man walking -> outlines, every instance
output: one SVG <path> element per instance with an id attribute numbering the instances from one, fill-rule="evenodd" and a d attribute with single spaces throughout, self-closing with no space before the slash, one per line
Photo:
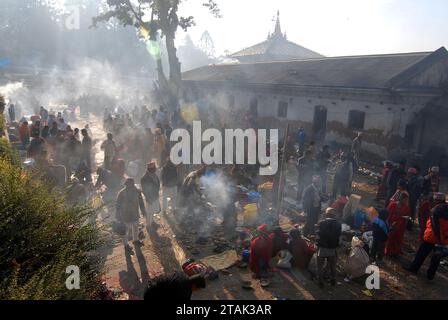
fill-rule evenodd
<path id="1" fill-rule="evenodd" d="M 147 225 L 148 229 L 151 225 L 153 220 L 153 215 L 160 212 L 160 181 L 156 173 L 157 169 L 156 162 L 152 160 L 147 166 L 147 170 L 145 174 L 141 180 L 141 184 L 142 190 L 148 205 L 147 216 Z"/>
<path id="2" fill-rule="evenodd" d="M 177 169 L 170 159 L 168 159 L 163 167 L 161 171 L 162 189 L 162 212 L 166 212 L 168 208 L 168 197 L 171 201 L 172 209 L 175 209 L 176 202 L 177 196 L 177 192 L 178 176 Z"/>
<path id="3" fill-rule="evenodd" d="M 101 148 L 104 152 L 104 168 L 108 170 L 111 170 L 111 166 L 113 158 L 116 156 L 117 152 L 117 147 L 114 140 L 113 141 L 113 136 L 110 132 L 107 135 L 107 140 L 106 140 L 102 143 Z"/>
<path id="4" fill-rule="evenodd" d="M 138 239 L 138 235 L 139 209 L 140 209 L 142 215 L 146 216 L 146 211 L 141 191 L 136 188 L 134 179 L 128 178 L 125 183 L 125 188 L 120 191 L 117 198 L 116 207 L 116 212 L 117 220 L 125 224 L 126 230 L 123 240 L 124 245 L 126 250 L 130 250 L 129 241 L 131 237 L 134 245 L 141 245 L 141 243 Z"/>

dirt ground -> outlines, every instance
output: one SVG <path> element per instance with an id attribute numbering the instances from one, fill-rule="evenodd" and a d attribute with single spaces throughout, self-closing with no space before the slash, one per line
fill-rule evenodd
<path id="1" fill-rule="evenodd" d="M 313 300 L 354 299 L 371 300 L 420 299 L 448 299 L 448 264 L 441 266 L 434 281 L 428 281 L 425 276 L 426 264 L 417 276 L 409 273 L 402 269 L 402 265 L 411 261 L 418 247 L 417 226 L 412 233 L 406 232 L 403 253 L 398 260 L 386 258 L 380 267 L 381 275 L 380 290 L 371 291 L 371 296 L 365 294 L 364 278 L 348 283 L 344 281 L 343 263 L 347 254 L 346 250 L 341 249 L 338 266 L 337 284 L 335 287 L 327 286 L 323 289 L 319 288 L 316 282 L 309 275 L 305 275 L 296 270 L 274 270 L 270 286 L 262 288 L 258 280 L 253 279 L 248 269 L 235 266 L 219 273 L 218 279 L 208 281 L 207 288 L 193 294 L 193 300 L 206 300 L 210 299 L 225 300 L 237 299 L 246 300 L 283 300 L 287 299 L 298 300 L 302 299 Z M 140 248 L 135 248 L 131 255 L 125 252 L 120 236 L 112 231 L 111 223 L 114 219 L 114 207 L 112 203 L 99 211 L 95 221 L 103 228 L 109 242 L 103 253 L 105 260 L 105 272 L 104 279 L 108 286 L 115 289 L 116 299 L 141 299 L 145 285 L 148 280 L 160 274 L 181 270 L 181 265 L 189 256 L 197 259 L 212 254 L 218 240 L 224 238 L 218 231 L 203 244 L 199 245 L 194 241 L 195 235 L 192 230 L 183 230 L 184 226 L 178 223 L 178 217 L 172 213 L 162 216 L 156 216 L 154 224 L 150 230 L 145 230 L 145 221 L 141 219 L 141 228 L 144 233 L 144 245 Z M 364 205 L 371 205 L 376 191 L 375 181 L 373 177 L 357 174 L 354 183 L 354 193 L 362 195 Z M 93 119 L 90 124 L 96 144 L 96 165 L 102 165 L 102 153 L 99 149 L 99 143 L 105 138 L 105 133 L 101 128 L 100 122 Z M 252 281 L 252 290 L 242 289 L 241 281 Z M 235 247 L 234 243 L 223 241 L 226 248 L 231 249 Z M 285 226 L 288 227 L 288 217 L 282 217 Z"/>

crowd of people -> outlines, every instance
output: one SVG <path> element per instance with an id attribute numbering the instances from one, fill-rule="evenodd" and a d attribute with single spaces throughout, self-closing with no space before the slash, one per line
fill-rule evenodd
<path id="1" fill-rule="evenodd" d="M 400 260 L 406 231 L 411 232 L 415 224 L 419 226 L 419 246 L 411 264 L 402 263 L 403 268 L 416 274 L 428 256 L 432 253 L 427 278 L 433 280 L 442 259 L 447 256 L 448 234 L 448 207 L 444 193 L 439 192 L 440 186 L 439 168 L 435 166 L 431 167 L 426 174 L 422 174 L 421 167 L 414 165 L 406 168 L 406 162 L 385 161 L 376 198 L 369 207 L 361 206 L 360 198 L 352 189 L 353 179 L 360 166 L 360 159 L 363 135 L 359 134 L 355 137 L 350 148 L 343 152 L 336 150 L 333 154 L 326 145 L 316 152 L 314 143 L 308 142 L 304 129 L 300 127 L 296 139 L 289 137 L 289 150 L 284 151 L 292 162 L 296 164 L 298 175 L 297 190 L 297 203 L 303 208 L 305 219 L 300 243 L 294 240 L 300 232 L 297 227 L 286 238 L 283 249 L 293 253 L 291 257 L 292 261 L 300 260 L 307 265 L 313 252 L 310 242 L 314 244 L 317 257 L 317 277 L 320 286 L 324 286 L 323 275 L 334 285 L 335 281 L 335 268 L 343 232 L 351 231 L 356 232 L 350 245 L 352 251 L 346 260 L 345 269 L 346 281 L 364 276 L 367 266 L 372 263 L 382 265 L 384 256 Z M 270 250 L 276 233 L 271 233 L 264 224 L 259 230 L 259 236 L 253 240 L 251 247 L 251 270 L 259 276 L 266 276 L 277 253 Z M 329 171 L 334 171 L 331 192 L 327 191 L 329 183 L 327 179 Z M 292 243 L 304 249 L 299 257 L 297 249 L 289 247 Z M 293 157 L 295 149 L 297 161 Z M 324 263 L 326 267 L 325 273 L 323 269 Z"/>
<path id="2" fill-rule="evenodd" d="M 179 220 L 197 214 L 198 208 L 205 211 L 209 198 L 203 184 L 203 178 L 225 181 L 225 188 L 221 191 L 227 195 L 227 202 L 213 205 L 213 210 L 219 210 L 226 233 L 233 240 L 238 222 L 238 214 L 246 212 L 248 205 L 259 211 L 256 219 L 245 225 L 254 231 L 241 249 L 249 252 L 248 266 L 256 277 L 266 281 L 274 259 L 280 264 L 307 271 L 312 258 L 316 253 L 317 277 L 320 287 L 327 278 L 332 286 L 336 284 L 336 267 L 344 229 L 358 232 L 351 244 L 351 254 L 347 259 L 346 274 L 348 281 L 365 273 L 360 271 L 371 262 L 380 263 L 384 255 L 394 257 L 400 256 L 406 230 L 412 231 L 414 222 L 418 221 L 421 244 L 412 263 L 405 268 L 416 274 L 428 256 L 433 252 L 427 277 L 433 279 L 448 244 L 448 208 L 444 194 L 439 192 L 439 167 L 431 167 L 426 175 L 417 165 L 407 168 L 404 160 L 397 164 L 385 161 L 374 206 L 364 208 L 352 190 L 353 180 L 360 165 L 363 135 L 358 133 L 347 150 L 332 150 L 327 144 L 318 149 L 315 143 L 309 140 L 305 128 L 299 128 L 297 134 L 288 136 L 285 150 L 280 150 L 280 155 L 296 168 L 297 206 L 303 209 L 305 219 L 303 227 L 298 224 L 287 233 L 279 227 L 278 196 L 285 187 L 285 182 L 281 180 L 282 168 L 275 177 L 259 177 L 256 165 L 216 166 L 173 164 L 170 159 L 170 135 L 174 128 L 183 127 L 189 129 L 189 124 L 183 121 L 179 111 L 170 111 L 162 106 L 158 108 L 136 107 L 129 112 L 119 108 L 113 111 L 105 108 L 103 116 L 103 128 L 107 135 L 103 142 L 94 138 L 88 124 L 81 129 L 72 127 L 70 123 L 77 119 L 73 109 L 57 112 L 41 107 L 36 115 L 16 121 L 14 106 L 8 106 L 11 127 L 10 138 L 23 150 L 52 186 L 68 187 L 68 199 L 77 204 L 84 203 L 92 192 L 100 191 L 104 200 L 115 202 L 115 219 L 124 226 L 123 243 L 127 251 L 133 251 L 130 242 L 135 246 L 143 245 L 139 235 L 140 216 L 144 216 L 148 230 L 154 224 L 154 214 L 172 212 Z M 96 169 L 95 148 L 96 143 L 103 154 L 102 164 Z"/>

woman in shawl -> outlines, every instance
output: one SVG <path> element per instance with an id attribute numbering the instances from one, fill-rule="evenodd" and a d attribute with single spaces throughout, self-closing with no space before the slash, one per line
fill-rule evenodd
<path id="1" fill-rule="evenodd" d="M 309 264 L 313 256 L 316 251 L 316 249 L 307 242 L 302 236 L 298 226 L 295 226 L 290 232 L 290 236 L 291 240 L 289 244 L 289 250 L 292 254 L 292 265 L 302 271 L 308 269 Z"/>
<path id="2" fill-rule="evenodd" d="M 388 214 L 387 222 L 391 229 L 389 236 L 386 242 L 385 251 L 386 255 L 396 256 L 401 253 L 401 248 L 403 241 L 406 228 L 407 220 L 406 218 L 410 216 L 409 197 L 408 193 L 405 191 L 400 192 L 398 201 L 391 201 L 387 208 Z"/>
<path id="3" fill-rule="evenodd" d="M 264 224 L 258 227 L 258 236 L 251 242 L 250 251 L 250 259 L 249 263 L 251 271 L 254 272 L 256 277 L 259 278 L 266 275 L 272 255 L 272 241 L 270 237 L 267 225 Z"/>
<path id="4" fill-rule="evenodd" d="M 389 173 L 392 168 L 392 165 L 390 161 L 386 160 L 384 163 L 384 167 L 383 167 L 381 179 L 379 183 L 378 189 L 376 197 L 376 201 L 379 201 L 386 200 L 387 196 L 387 180 L 389 176 Z"/>

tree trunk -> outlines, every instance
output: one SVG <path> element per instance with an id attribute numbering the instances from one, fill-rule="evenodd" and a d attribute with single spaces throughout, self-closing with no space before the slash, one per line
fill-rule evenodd
<path id="1" fill-rule="evenodd" d="M 167 50 L 170 69 L 170 76 L 169 76 L 171 91 L 172 89 L 172 94 L 176 97 L 176 101 L 179 95 L 181 86 L 181 66 L 179 60 L 177 56 L 177 51 L 174 40 L 174 35 L 166 34 L 166 44 Z"/>
<path id="2" fill-rule="evenodd" d="M 158 78 L 160 86 L 166 90 L 170 89 L 169 88 L 168 80 L 167 79 L 164 72 L 163 67 L 162 61 L 161 59 L 157 59 L 157 66 Z"/>

